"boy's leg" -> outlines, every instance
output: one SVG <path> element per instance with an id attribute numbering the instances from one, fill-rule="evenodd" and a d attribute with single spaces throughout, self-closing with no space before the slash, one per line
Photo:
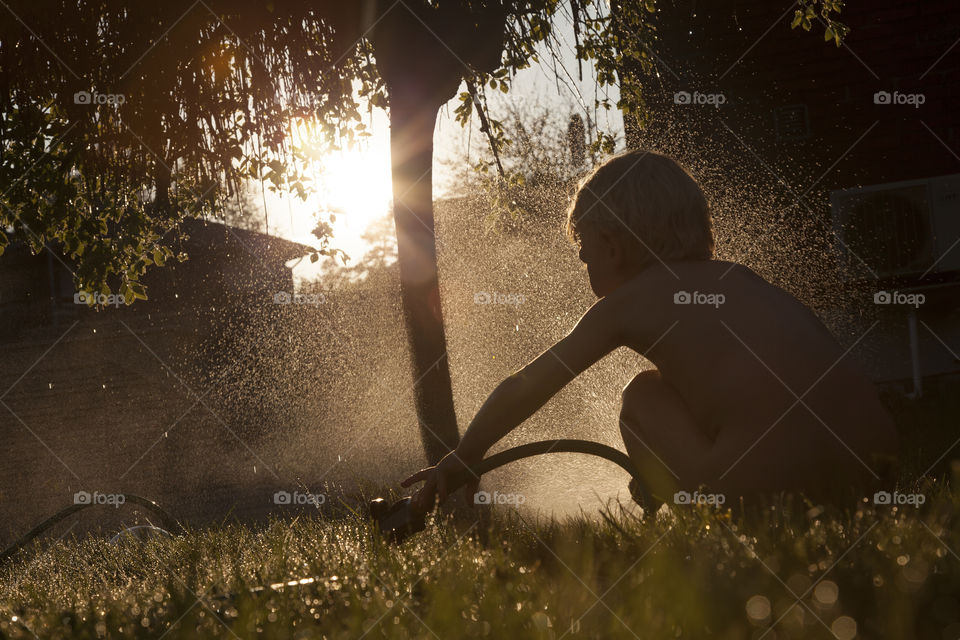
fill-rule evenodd
<path id="1" fill-rule="evenodd" d="M 666 501 L 672 501 L 673 495 L 678 489 L 695 490 L 700 484 L 712 481 L 711 455 L 713 443 L 696 423 L 679 394 L 661 378 L 659 371 L 653 370 L 640 373 L 623 390 L 620 418 L 620 430 L 628 453 L 652 494 Z"/>

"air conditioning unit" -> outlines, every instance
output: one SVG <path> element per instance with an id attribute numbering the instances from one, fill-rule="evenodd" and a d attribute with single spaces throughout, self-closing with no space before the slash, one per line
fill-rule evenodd
<path id="1" fill-rule="evenodd" d="M 851 279 L 915 278 L 926 275 L 960 270 L 960 174 L 833 191 L 830 196 L 832 218 L 838 256 L 845 274 Z"/>

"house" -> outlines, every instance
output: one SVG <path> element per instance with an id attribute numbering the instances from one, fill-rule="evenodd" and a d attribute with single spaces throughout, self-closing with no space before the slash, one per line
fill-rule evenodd
<path id="1" fill-rule="evenodd" d="M 293 292 L 294 281 L 289 262 L 309 254 L 312 248 L 279 238 L 201 220 L 189 220 L 178 233 L 173 245 L 188 254 L 189 259 L 149 270 L 143 280 L 150 299 L 130 305 L 98 310 L 76 302 L 68 258 L 48 252 L 33 256 L 23 244 L 12 243 L 0 259 L 0 436 L 6 459 L 0 470 L 1 547 L 62 507 L 79 491 L 127 491 L 162 500 L 177 516 L 199 522 L 222 516 L 235 504 L 244 505 L 238 486 L 263 485 L 263 466 L 249 444 L 236 438 L 236 421 L 214 405 L 211 396 L 224 370 L 244 357 L 226 341 L 229 328 L 243 325 L 249 313 L 271 314 L 277 292 Z M 130 518 L 130 511 L 121 510 L 114 517 Z M 263 511 L 270 503 L 265 499 L 256 503 Z"/>

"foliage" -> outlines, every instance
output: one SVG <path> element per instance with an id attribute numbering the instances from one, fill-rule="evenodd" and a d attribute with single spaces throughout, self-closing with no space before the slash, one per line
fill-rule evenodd
<path id="1" fill-rule="evenodd" d="M 468 90 L 461 94 L 456 118 L 464 123 L 486 103 L 486 91 L 508 92 L 515 72 L 539 61 L 544 50 L 554 55 L 556 23 L 564 15 L 575 24 L 577 58 L 595 65 L 600 86 L 616 85 L 620 67 L 630 60 L 649 66 L 653 34 L 648 18 L 655 8 L 653 0 L 613 2 L 609 10 L 603 0 L 521 0 L 502 2 L 465 0 L 377 3 L 374 14 L 365 16 L 359 4 L 328 1 L 309 3 L 210 0 L 151 3 L 12 0 L 4 5 L 9 16 L 0 26 L 0 251 L 11 232 L 24 238 L 35 252 L 54 244 L 75 264 L 75 285 L 82 290 L 122 293 L 130 299 L 146 297 L 139 279 L 146 268 L 180 255 L 167 234 L 186 217 L 216 215 L 247 179 L 305 196 L 311 189 L 307 166 L 329 150 L 365 135 L 362 109 L 385 108 L 389 101 L 366 34 L 388 11 L 414 11 L 420 20 L 442 20 L 443 11 L 506 11 L 506 37 L 499 68 L 489 72 L 464 67 Z M 616 108 L 639 113 L 644 108 L 638 87 L 622 86 Z M 484 129 L 496 157 L 507 142 L 502 123 L 487 116 Z M 842 6 L 837 0 L 808 0 L 827 19 Z M 605 134 L 596 140 L 597 149 L 612 150 L 612 136 Z M 827 25 L 838 41 L 845 31 L 830 20 Z M 311 258 L 337 252 L 323 243 Z M 612 109 L 609 99 L 597 103 Z M 811 16 L 800 20 L 806 29 Z"/>
<path id="2" fill-rule="evenodd" d="M 844 4 L 843 0 L 800 0 L 801 7 L 796 10 L 790 28 L 802 27 L 806 32 L 811 29 L 812 21 L 816 19 L 824 25 L 824 41 L 833 40 L 838 48 L 849 32 L 849 28 L 833 18 L 833 14 L 839 14 Z"/>
<path id="3" fill-rule="evenodd" d="M 499 226 L 510 229 L 521 225 L 523 217 L 542 217 L 562 211 L 576 180 L 590 167 L 573 159 L 571 149 L 573 135 L 569 130 L 571 116 L 554 105 L 544 105 L 537 101 L 521 101 L 510 99 L 497 107 L 504 115 L 499 124 L 504 136 L 510 142 L 502 147 L 497 157 L 488 149 L 477 158 L 471 158 L 469 148 L 465 154 L 443 159 L 453 177 L 447 186 L 453 195 L 458 196 L 479 193 L 485 196 L 490 211 L 485 220 L 488 227 Z M 581 129 L 578 133 L 585 148 L 587 133 Z M 591 131 L 591 139 L 603 132 Z M 595 155 L 590 160 L 594 162 L 602 158 Z"/>
<path id="4" fill-rule="evenodd" d="M 690 637 L 749 638 L 763 634 L 780 638 L 953 637 L 957 630 L 960 587 L 960 531 L 954 519 L 960 499 L 945 486 L 934 487 L 923 509 L 859 504 L 848 510 L 824 510 L 786 500 L 742 517 L 694 505 L 661 512 L 655 521 L 643 522 L 625 510 L 606 511 L 602 519 L 536 523 L 507 509 L 489 527 L 468 517 L 441 520 L 399 546 L 382 540 L 369 523 L 344 510 L 339 517 L 302 517 L 293 522 L 277 521 L 260 530 L 236 525 L 191 532 L 184 537 L 113 545 L 96 538 L 62 541 L 0 569 L 0 635 L 15 638 L 163 637 L 168 638 L 248 637 L 275 638 L 441 637 L 580 638 Z"/>

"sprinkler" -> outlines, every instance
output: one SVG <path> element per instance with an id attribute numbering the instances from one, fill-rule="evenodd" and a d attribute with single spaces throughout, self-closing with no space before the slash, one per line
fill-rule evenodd
<path id="1" fill-rule="evenodd" d="M 592 441 L 572 439 L 557 439 L 524 444 L 495 454 L 472 466 L 469 471 L 455 475 L 447 482 L 450 494 L 463 485 L 472 477 L 476 477 L 509 463 L 524 458 L 550 453 L 578 453 L 599 456 L 617 464 L 631 475 L 630 490 L 633 499 L 643 507 L 645 516 L 655 512 L 660 503 L 650 494 L 628 456 L 617 449 Z M 377 498 L 369 502 L 369 512 L 383 535 L 397 542 L 425 528 L 425 514 L 412 507 L 412 496 L 406 496 L 391 504 L 383 498 Z"/>

